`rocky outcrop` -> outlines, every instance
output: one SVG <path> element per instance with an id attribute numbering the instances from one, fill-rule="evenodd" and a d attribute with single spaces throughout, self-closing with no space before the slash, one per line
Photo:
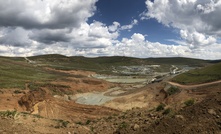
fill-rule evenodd
<path id="1" fill-rule="evenodd" d="M 21 98 L 18 102 L 20 106 L 21 106 L 25 108 L 26 108 L 27 111 L 33 112 L 33 109 L 34 105 L 47 99 L 48 97 L 49 99 L 49 92 L 45 89 L 39 88 L 39 89 L 31 91 L 30 91 L 23 96 Z"/>

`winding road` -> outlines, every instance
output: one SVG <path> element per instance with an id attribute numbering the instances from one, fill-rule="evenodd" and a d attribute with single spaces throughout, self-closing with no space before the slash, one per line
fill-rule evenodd
<path id="1" fill-rule="evenodd" d="M 178 83 L 172 82 L 167 82 L 170 84 L 174 86 L 177 86 L 183 88 L 193 88 L 205 86 L 210 85 L 221 83 L 221 80 L 216 81 L 207 83 L 192 85 L 183 85 Z"/>

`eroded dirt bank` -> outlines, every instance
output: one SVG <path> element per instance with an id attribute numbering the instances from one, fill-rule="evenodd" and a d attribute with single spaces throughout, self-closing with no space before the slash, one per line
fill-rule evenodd
<path id="1" fill-rule="evenodd" d="M 95 132 L 100 134 L 105 133 L 110 134 L 114 133 L 119 134 L 154 134 L 189 133 L 197 134 L 198 133 L 213 133 L 217 134 L 221 133 L 221 124 L 220 126 L 221 118 L 221 83 L 207 87 L 207 86 L 200 87 L 193 89 L 189 89 L 192 91 L 183 91 L 183 93 L 178 93 L 173 95 L 166 98 L 161 102 L 165 104 L 164 110 L 157 111 L 156 109 L 149 110 L 146 108 L 139 108 L 127 111 L 117 116 L 113 116 L 101 119 L 96 123 L 90 125 L 93 127 Z M 184 103 L 188 100 L 194 98 L 195 100 L 194 105 L 188 106 Z M 179 110 L 177 106 L 177 105 L 180 105 Z M 170 102 L 167 102 L 169 98 Z"/>

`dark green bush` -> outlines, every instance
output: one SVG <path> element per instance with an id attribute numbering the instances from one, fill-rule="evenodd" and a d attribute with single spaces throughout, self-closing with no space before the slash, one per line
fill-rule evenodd
<path id="1" fill-rule="evenodd" d="M 156 111 L 160 111 L 164 110 L 165 105 L 163 104 L 161 104 L 157 106 Z"/>
<path id="2" fill-rule="evenodd" d="M 17 94 L 23 93 L 23 92 L 19 90 L 15 90 L 14 93 Z"/>
<path id="3" fill-rule="evenodd" d="M 125 122 L 123 122 L 119 125 L 119 129 L 127 128 L 128 126 L 129 125 Z"/>
<path id="4" fill-rule="evenodd" d="M 18 111 L 13 110 L 15 111 L 11 111 L 7 110 L 8 111 L 2 111 L 0 112 L 0 116 L 11 118 L 14 118 L 17 112 Z"/>
<path id="5" fill-rule="evenodd" d="M 167 91 L 168 95 L 172 95 L 179 92 L 180 91 L 179 88 L 175 87 L 171 86 L 173 87 L 170 87 Z"/>
<path id="6" fill-rule="evenodd" d="M 91 120 L 87 120 L 85 124 L 88 125 L 90 124 Z"/>
<path id="7" fill-rule="evenodd" d="M 190 99 L 186 101 L 183 103 L 187 106 L 190 106 L 194 104 L 195 100 L 194 102 L 194 99 Z"/>
<path id="8" fill-rule="evenodd" d="M 171 108 L 167 108 L 167 110 L 166 108 L 162 114 L 165 115 L 169 114 L 172 110 Z"/>

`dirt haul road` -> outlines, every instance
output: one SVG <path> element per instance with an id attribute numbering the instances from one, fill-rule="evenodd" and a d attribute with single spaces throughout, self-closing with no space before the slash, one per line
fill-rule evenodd
<path id="1" fill-rule="evenodd" d="M 221 83 L 221 80 L 218 81 L 216 81 L 207 83 L 192 85 L 183 85 L 178 83 L 172 82 L 167 82 L 170 84 L 174 86 L 176 86 L 186 89 L 191 88 L 195 88 L 205 86 L 216 84 Z"/>

